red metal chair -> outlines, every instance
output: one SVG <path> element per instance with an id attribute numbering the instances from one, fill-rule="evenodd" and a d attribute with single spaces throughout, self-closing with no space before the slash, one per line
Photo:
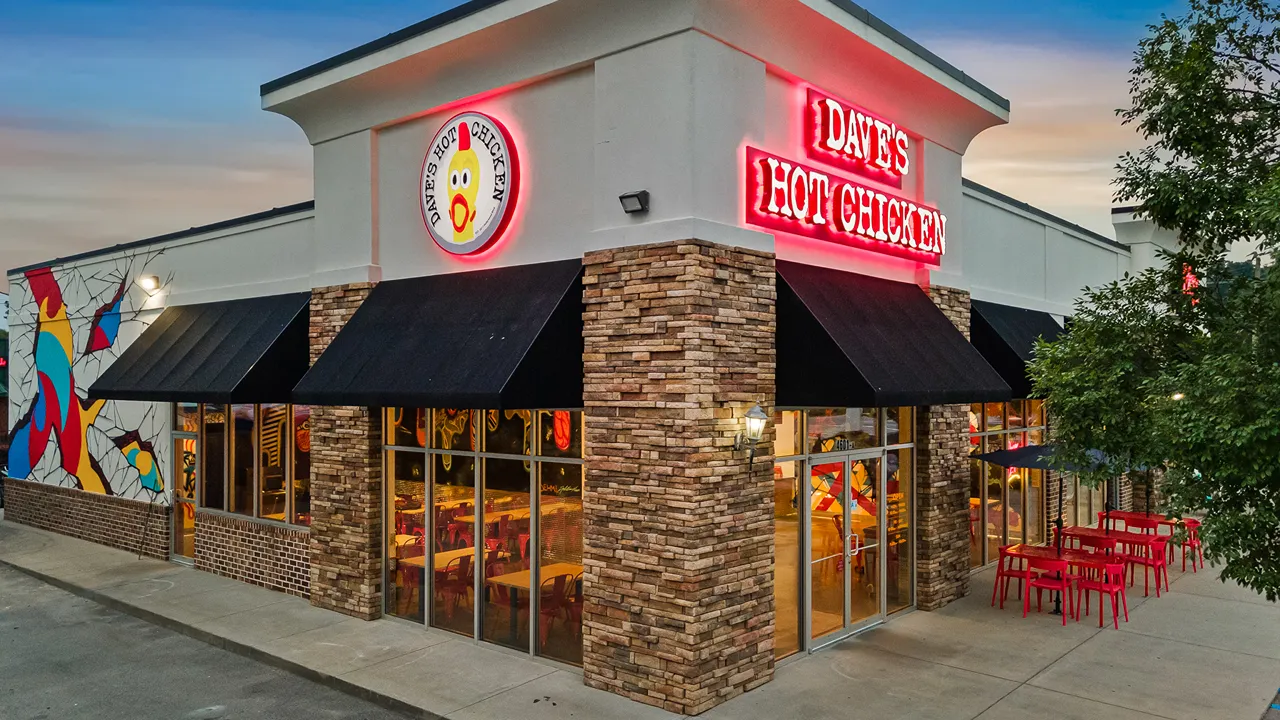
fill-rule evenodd
<path id="1" fill-rule="evenodd" d="M 458 605 L 468 600 L 474 587 L 474 577 L 471 555 L 464 555 L 451 561 L 445 568 L 443 581 L 437 584 L 437 589 L 446 605 L 446 616 L 451 618 Z M 447 602 L 452 598 L 452 603 Z"/>
<path id="2" fill-rule="evenodd" d="M 539 628 L 541 645 L 545 645 L 554 620 L 561 616 L 567 623 L 569 619 L 569 599 L 567 593 L 568 581 L 572 576 L 565 574 L 561 574 L 543 581 L 541 587 L 539 615 L 541 619 Z"/>
<path id="3" fill-rule="evenodd" d="M 999 557 L 995 581 L 992 594 L 991 605 L 995 606 L 997 593 L 1000 592 L 1000 608 L 1002 609 L 1007 597 L 1010 581 L 1016 581 L 1018 585 L 1018 599 L 1022 599 L 1023 593 L 1024 570 L 1022 566 L 1022 559 L 1009 555 L 1008 551 L 1012 544 L 998 547 Z"/>
<path id="4" fill-rule="evenodd" d="M 1063 614 L 1062 625 L 1066 626 L 1066 614 L 1074 614 L 1074 599 L 1071 588 L 1074 583 L 1074 577 L 1068 574 L 1068 564 L 1066 560 L 1029 558 L 1023 572 L 1028 591 L 1023 598 L 1023 617 L 1025 618 L 1029 610 L 1030 600 L 1030 588 L 1036 589 L 1037 603 L 1037 612 L 1042 611 L 1042 590 L 1060 591 L 1068 602 L 1068 612 Z M 1041 574 L 1035 576 L 1036 571 Z"/>
<path id="5" fill-rule="evenodd" d="M 1163 577 L 1166 591 L 1168 587 L 1168 576 L 1166 556 L 1166 548 L 1168 541 L 1168 536 L 1161 535 L 1152 540 L 1144 553 L 1136 553 L 1123 556 L 1131 569 L 1130 584 L 1136 582 L 1136 566 L 1144 566 L 1144 596 L 1149 595 L 1150 571 L 1154 570 L 1155 574 L 1157 597 L 1161 597 L 1161 578 Z"/>
<path id="6" fill-rule="evenodd" d="M 1131 518 L 1126 524 L 1128 528 L 1134 529 L 1139 531 L 1143 534 L 1157 534 L 1157 531 L 1161 524 L 1161 520 L 1154 518 Z"/>
<path id="7" fill-rule="evenodd" d="M 1193 518 L 1187 518 L 1182 520 L 1187 532 L 1187 539 L 1179 543 L 1182 553 L 1182 571 L 1185 573 L 1188 549 L 1191 551 L 1193 572 L 1198 572 L 1196 566 L 1198 557 L 1201 569 L 1204 565 L 1202 546 L 1199 536 L 1200 521 Z"/>
<path id="8" fill-rule="evenodd" d="M 1096 579 L 1084 577 L 1077 580 L 1076 620 L 1079 620 L 1080 598 L 1083 594 L 1085 616 L 1089 615 L 1089 592 L 1099 593 L 1099 628 L 1103 627 L 1105 613 L 1101 598 L 1105 594 L 1111 598 L 1114 626 L 1118 630 L 1119 612 L 1122 605 L 1126 622 L 1129 621 L 1127 610 L 1127 600 L 1125 592 L 1125 584 L 1126 563 L 1122 560 L 1105 563 L 1102 576 Z"/>

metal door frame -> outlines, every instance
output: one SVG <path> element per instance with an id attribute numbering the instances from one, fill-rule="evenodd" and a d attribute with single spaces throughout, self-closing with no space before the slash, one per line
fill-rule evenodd
<path id="1" fill-rule="evenodd" d="M 801 540 L 803 557 L 805 561 L 802 574 L 804 611 L 802 646 L 804 652 L 812 653 L 885 621 L 887 599 L 884 592 L 887 558 L 885 543 L 886 506 L 884 501 L 887 487 L 887 449 L 846 451 L 809 455 L 804 468 L 804 501 L 801 505 L 801 519 L 804 529 Z M 812 637 L 813 598 L 812 569 L 814 562 L 810 550 L 813 541 L 811 515 L 813 488 L 811 471 L 814 466 L 835 463 L 843 463 L 843 486 L 839 500 L 842 505 L 844 534 L 842 552 L 846 568 L 846 576 L 843 582 L 844 614 L 842 627 L 819 638 Z M 852 489 L 851 472 L 853 461 L 873 459 L 877 462 L 876 494 L 877 500 L 877 550 L 876 557 L 877 613 L 855 622 L 850 622 L 852 611 L 852 586 L 848 575 L 852 567 L 852 558 L 850 554 Z"/>

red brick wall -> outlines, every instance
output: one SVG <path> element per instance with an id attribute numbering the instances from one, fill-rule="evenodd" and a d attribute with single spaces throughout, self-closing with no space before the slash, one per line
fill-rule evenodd
<path id="1" fill-rule="evenodd" d="M 168 506 L 85 492 L 75 489 L 5 478 L 5 516 L 6 520 L 165 560 L 170 556 L 170 510 Z"/>
<path id="2" fill-rule="evenodd" d="M 773 490 L 771 444 L 749 471 L 746 452 L 732 449 L 746 410 L 756 401 L 772 408 L 775 370 L 775 268 L 773 255 L 694 240 L 589 253 L 585 259 L 584 295 L 586 471 L 584 490 L 584 676 L 586 684 L 678 713 L 697 714 L 770 680 L 773 674 Z"/>
<path id="3" fill-rule="evenodd" d="M 381 467 L 380 413 L 376 409 L 353 407 L 314 407 L 311 416 L 311 604 L 364 619 L 378 618 L 382 612 Z M 313 364 L 372 290 L 372 283 L 355 284 L 313 289 L 310 307 L 310 351 Z"/>
<path id="4" fill-rule="evenodd" d="M 310 597 L 310 534 L 306 529 L 284 527 L 251 519 L 197 510 L 195 518 L 195 565 L 198 569 L 297 596 Z"/>

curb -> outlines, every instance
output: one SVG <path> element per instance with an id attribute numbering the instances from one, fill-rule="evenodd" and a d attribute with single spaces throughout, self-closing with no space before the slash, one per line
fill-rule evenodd
<path id="1" fill-rule="evenodd" d="M 121 613 L 131 616 L 218 648 L 282 670 L 412 718 L 427 720 L 446 720 L 444 716 L 387 695 L 239 642 L 234 641 L 106 595 L 98 591 L 73 584 L 58 578 L 0 559 L 0 564 L 67 592 Z"/>

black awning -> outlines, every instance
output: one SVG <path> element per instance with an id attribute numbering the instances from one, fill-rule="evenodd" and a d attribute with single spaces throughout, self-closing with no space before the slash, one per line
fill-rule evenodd
<path id="1" fill-rule="evenodd" d="M 309 292 L 169 307 L 151 324 L 89 388 L 89 398 L 167 402 L 253 403 L 289 402 L 290 390 L 308 367 Z"/>
<path id="2" fill-rule="evenodd" d="M 583 403 L 582 264 L 578 259 L 380 282 L 294 390 L 294 401 L 318 405 L 492 408 L 579 408 Z"/>
<path id="3" fill-rule="evenodd" d="M 777 342 L 777 405 L 787 407 L 856 407 L 952 404 L 1006 400 L 1011 397 L 1010 388 L 918 286 L 792 262 L 778 261 Z"/>
<path id="4" fill-rule="evenodd" d="M 1025 366 L 1032 358 L 1036 339 L 1054 340 L 1066 331 L 1048 313 L 975 300 L 971 312 L 971 342 L 1011 387 L 1016 398 L 1029 397 L 1032 389 Z"/>

